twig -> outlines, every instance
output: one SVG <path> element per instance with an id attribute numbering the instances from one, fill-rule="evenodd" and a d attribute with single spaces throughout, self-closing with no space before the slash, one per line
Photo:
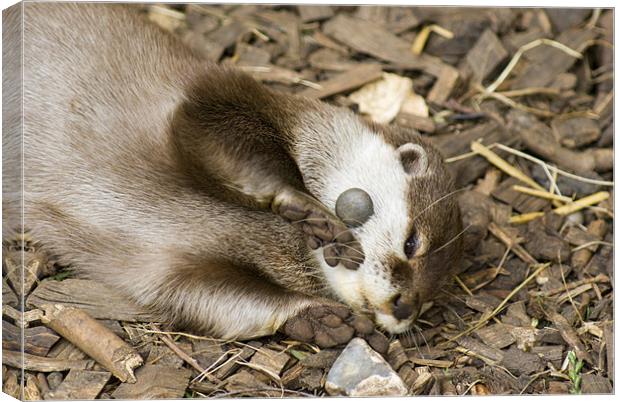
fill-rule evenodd
<path id="1" fill-rule="evenodd" d="M 580 176 L 564 171 L 541 160 L 532 156 L 507 146 L 500 143 L 495 143 L 488 147 L 495 146 L 505 151 L 521 157 L 530 161 L 546 167 L 560 175 L 571 178 L 575 180 L 580 181 L 586 183 L 604 186 L 608 186 L 613 187 L 614 183 L 610 181 L 605 181 L 601 180 L 591 179 Z"/>
<path id="2" fill-rule="evenodd" d="M 604 192 L 598 192 L 589 196 L 582 198 L 571 203 L 557 208 L 552 211 L 559 215 L 569 215 L 575 212 L 592 205 L 597 204 L 609 198 L 610 193 L 602 191 Z"/>
<path id="3" fill-rule="evenodd" d="M 426 43 L 431 32 L 434 32 L 447 39 L 451 39 L 455 36 L 452 32 L 440 26 L 435 24 L 431 24 L 426 26 L 422 28 L 416 36 L 411 48 L 412 53 L 419 56 L 422 52 Z"/>
<path id="4" fill-rule="evenodd" d="M 567 203 L 573 202 L 573 199 L 569 197 L 554 194 L 550 192 L 546 191 L 539 190 L 533 189 L 518 185 L 512 185 L 513 190 L 527 194 L 533 196 L 546 199 L 553 200 L 561 201 Z"/>
<path id="5" fill-rule="evenodd" d="M 508 223 L 513 224 L 522 224 L 527 223 L 531 221 L 540 217 L 544 216 L 546 214 L 543 212 L 532 212 L 528 213 L 523 213 L 525 214 L 511 216 L 508 221 Z"/>
<path id="6" fill-rule="evenodd" d="M 519 48 L 509 63 L 496 80 L 485 89 L 485 92 L 490 93 L 494 92 L 503 82 L 507 78 L 514 68 L 523 54 L 527 51 L 542 45 L 546 45 L 554 47 L 573 57 L 580 59 L 583 57 L 582 54 L 559 42 L 545 38 L 541 38 L 524 45 Z"/>
<path id="7" fill-rule="evenodd" d="M 544 189 L 537 183 L 517 168 L 511 165 L 488 148 L 479 142 L 473 141 L 470 146 L 473 151 L 485 157 L 488 161 L 507 174 L 525 183 L 534 188 L 544 191 Z"/>
<path id="8" fill-rule="evenodd" d="M 610 278 L 603 274 L 600 274 L 594 277 L 576 281 L 570 283 L 565 286 L 552 289 L 551 290 L 543 291 L 529 292 L 533 296 L 537 296 L 548 297 L 563 291 L 567 289 L 573 289 L 578 287 L 584 284 L 602 282 L 610 282 Z"/>
<path id="9" fill-rule="evenodd" d="M 501 303 L 491 312 L 482 316 L 478 322 L 478 323 L 466 330 L 456 335 L 447 341 L 452 342 L 466 335 L 483 326 L 491 319 L 497 315 L 505 306 L 512 297 L 517 293 L 534 278 L 541 272 L 545 269 L 550 266 L 549 262 L 541 265 L 520 284 L 508 294 Z"/>

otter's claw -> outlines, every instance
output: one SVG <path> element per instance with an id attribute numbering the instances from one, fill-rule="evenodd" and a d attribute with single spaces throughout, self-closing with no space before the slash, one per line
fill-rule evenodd
<path id="1" fill-rule="evenodd" d="M 318 201 L 306 194 L 296 190 L 288 189 L 280 192 L 275 196 L 272 205 L 272 211 L 301 229 L 307 236 L 307 244 L 313 249 L 324 248 L 324 259 L 329 266 L 336 266 L 341 263 L 344 267 L 354 270 L 364 261 L 364 255 L 360 243 L 356 241 L 349 228 Z"/>
<path id="2" fill-rule="evenodd" d="M 303 310 L 295 316 L 287 320 L 281 330 L 286 335 L 296 340 L 315 344 L 323 349 L 346 344 L 355 336 L 364 338 L 378 353 L 386 354 L 389 345 L 388 340 L 383 334 L 376 330 L 374 325 L 370 319 L 366 317 L 353 315 L 352 311 L 346 306 L 334 304 L 315 305 Z"/>

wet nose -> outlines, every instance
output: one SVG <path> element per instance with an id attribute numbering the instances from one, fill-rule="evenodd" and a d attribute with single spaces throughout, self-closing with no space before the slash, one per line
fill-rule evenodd
<path id="1" fill-rule="evenodd" d="M 414 303 L 406 298 L 399 294 L 394 298 L 392 308 L 392 313 L 395 318 L 401 320 L 408 319 L 413 315 L 414 311 Z"/>

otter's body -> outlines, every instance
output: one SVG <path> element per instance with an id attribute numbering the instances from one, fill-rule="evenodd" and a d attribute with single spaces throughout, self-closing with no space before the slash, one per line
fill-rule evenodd
<path id="1" fill-rule="evenodd" d="M 402 329 L 394 319 L 380 319 L 379 314 L 391 315 L 387 302 L 397 294 L 410 299 L 427 299 L 411 284 L 400 286 L 397 281 L 437 280 L 447 272 L 445 267 L 430 275 L 425 268 L 407 267 L 402 247 L 411 232 L 413 216 L 452 188 L 442 169 L 440 180 L 425 181 L 425 174 L 410 173 L 401 143 L 412 142 L 423 145 L 429 170 L 441 163 L 438 155 L 415 135 L 367 125 L 349 112 L 314 101 L 272 93 L 241 73 L 201 61 L 171 37 L 145 21 L 136 10 L 119 5 L 57 4 L 24 4 L 23 149 L 24 228 L 63 263 L 72 266 L 79 275 L 102 281 L 182 326 L 226 338 L 245 338 L 273 333 L 289 318 L 310 306 L 338 299 L 356 310 L 375 313 L 374 319 L 396 333 Z M 360 228 L 346 232 L 358 239 L 340 253 L 342 263 L 334 267 L 326 264 L 322 248 L 330 242 L 308 247 L 310 228 L 292 224 L 283 211 L 286 205 L 318 199 L 316 209 L 328 216 L 340 192 L 353 187 L 364 188 L 374 200 L 376 215 Z M 19 179 L 5 176 L 5 172 L 4 204 L 5 233 L 19 226 Z M 425 248 L 448 242 L 460 229 L 452 209 L 443 219 L 453 221 L 455 228 L 440 234 L 424 233 Z M 19 166 L 17 132 L 4 134 L 3 143 L 7 166 Z M 356 245 L 362 244 L 364 263 L 349 268 L 342 266 L 361 253 Z M 413 188 L 421 205 L 409 205 Z M 418 231 L 432 223 L 421 216 Z M 453 259 L 454 249 L 442 259 Z"/>

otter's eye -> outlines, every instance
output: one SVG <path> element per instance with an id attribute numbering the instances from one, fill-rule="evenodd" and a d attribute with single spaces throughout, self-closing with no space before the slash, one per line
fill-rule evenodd
<path id="1" fill-rule="evenodd" d="M 404 251 L 407 257 L 407 258 L 411 259 L 416 253 L 418 249 L 419 245 L 419 241 L 418 236 L 414 233 L 406 240 L 404 248 Z"/>

